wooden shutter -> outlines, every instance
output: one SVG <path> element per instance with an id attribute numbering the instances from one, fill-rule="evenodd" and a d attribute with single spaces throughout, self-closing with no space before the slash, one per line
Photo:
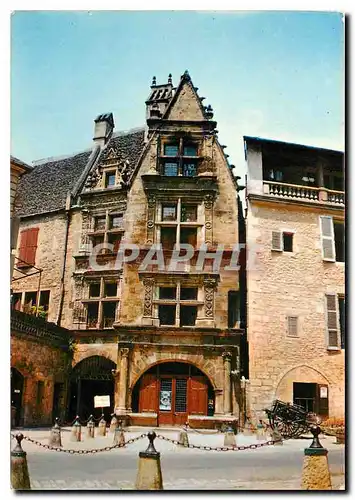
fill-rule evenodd
<path id="1" fill-rule="evenodd" d="M 157 376 L 154 374 L 146 374 L 142 376 L 139 395 L 139 412 L 157 412 L 157 407 L 158 397 Z"/>
<path id="2" fill-rule="evenodd" d="M 337 295 L 326 295 L 327 322 L 328 340 L 328 347 L 339 347 L 338 321 L 337 304 Z"/>
<path id="3" fill-rule="evenodd" d="M 27 262 L 32 265 L 35 265 L 35 261 L 37 246 L 39 228 L 30 228 L 29 231 L 27 239 Z"/>
<path id="4" fill-rule="evenodd" d="M 335 249 L 334 232 L 333 217 L 329 216 L 320 216 L 321 241 L 322 247 L 322 256 L 323 260 L 335 262 Z"/>
<path id="5" fill-rule="evenodd" d="M 37 245 L 39 228 L 32 228 L 21 231 L 21 237 L 19 251 L 19 259 L 25 262 L 20 262 L 16 265 L 19 267 L 25 267 L 29 265 L 35 265 L 35 260 Z"/>
<path id="6" fill-rule="evenodd" d="M 298 317 L 294 316 L 288 316 L 287 319 L 287 332 L 288 336 L 293 337 L 297 337 L 298 335 Z"/>
<path id="7" fill-rule="evenodd" d="M 281 251 L 283 250 L 282 245 L 282 233 L 279 231 L 272 231 L 272 250 L 275 251 Z"/>
<path id="8" fill-rule="evenodd" d="M 318 384 L 317 387 L 317 412 L 320 416 L 324 417 L 328 417 L 329 409 L 329 401 L 328 386 L 323 384 Z"/>
<path id="9" fill-rule="evenodd" d="M 188 401 L 188 414 L 207 415 L 207 408 L 208 396 L 207 385 L 205 377 L 201 377 L 195 376 L 190 379 L 190 383 Z"/>

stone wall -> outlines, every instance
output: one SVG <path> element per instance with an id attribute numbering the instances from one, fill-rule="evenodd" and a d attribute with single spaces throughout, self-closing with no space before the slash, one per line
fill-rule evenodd
<path id="1" fill-rule="evenodd" d="M 16 369 L 21 373 L 24 378 L 24 386 L 22 400 L 22 410 L 21 421 L 24 426 L 41 425 L 49 425 L 54 423 L 54 417 L 58 416 L 64 419 L 66 407 L 67 376 L 70 365 L 69 355 L 61 349 L 41 343 L 29 338 L 20 338 L 14 334 L 11 337 L 11 367 Z M 54 383 L 64 383 L 64 391 L 59 402 L 60 415 L 52 415 L 53 408 Z M 44 388 L 41 401 L 39 401 L 37 396 L 38 386 L 38 382 L 44 382 Z"/>
<path id="2" fill-rule="evenodd" d="M 312 382 L 329 384 L 329 416 L 339 416 L 344 414 L 345 369 L 344 362 L 344 351 L 331 351 L 327 349 L 325 294 L 329 292 L 343 294 L 345 289 L 344 263 L 323 262 L 322 258 L 319 215 L 334 215 L 334 212 L 324 209 L 301 207 L 268 203 L 263 204 L 252 201 L 249 205 L 247 222 L 248 268 L 248 332 L 250 363 L 250 382 L 248 391 L 249 407 L 256 416 L 265 417 L 261 408 L 269 407 L 273 399 L 278 398 L 292 402 L 292 382 Z M 293 231 L 293 252 L 271 252 L 271 232 L 273 231 Z M 298 336 L 294 338 L 287 336 L 287 316 L 298 316 Z M 340 209 L 338 217 L 342 217 Z"/>

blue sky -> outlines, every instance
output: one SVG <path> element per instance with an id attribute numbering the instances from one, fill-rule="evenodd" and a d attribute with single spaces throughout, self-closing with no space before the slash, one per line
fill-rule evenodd
<path id="1" fill-rule="evenodd" d="M 220 143 L 228 146 L 229 161 L 237 166 L 237 173 L 244 175 L 242 135 L 253 135 L 343 150 L 344 120 L 344 38 L 342 16 L 337 13 L 305 12 L 263 12 L 259 13 L 217 12 L 138 12 L 86 12 L 14 12 L 11 23 L 11 154 L 29 163 L 44 157 L 64 155 L 91 147 L 94 118 L 100 113 L 113 111 L 117 131 L 145 125 L 145 101 L 149 93 L 152 76 L 156 75 L 158 83 L 165 83 L 171 71 L 174 85 L 187 68 L 200 95 L 206 97 L 204 104 L 212 104 L 218 125 Z"/>

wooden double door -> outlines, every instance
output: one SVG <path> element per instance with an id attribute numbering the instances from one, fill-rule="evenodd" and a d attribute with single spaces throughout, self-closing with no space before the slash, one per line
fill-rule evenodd
<path id="1" fill-rule="evenodd" d="M 205 376 L 167 375 L 146 374 L 142 376 L 139 397 L 139 412 L 156 412 L 158 415 L 158 425 L 182 425 L 186 423 L 188 415 L 207 415 L 208 395 L 208 382 Z"/>

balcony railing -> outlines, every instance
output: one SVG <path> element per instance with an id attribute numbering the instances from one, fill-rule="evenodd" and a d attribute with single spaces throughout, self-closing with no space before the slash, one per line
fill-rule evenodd
<path id="1" fill-rule="evenodd" d="M 344 205 L 345 196 L 343 191 L 339 191 L 331 190 L 324 187 L 314 187 L 268 181 L 263 181 L 264 188 L 263 190 L 265 194 L 279 198 L 290 199 L 299 199 L 319 203 L 329 203 L 337 205 Z"/>

